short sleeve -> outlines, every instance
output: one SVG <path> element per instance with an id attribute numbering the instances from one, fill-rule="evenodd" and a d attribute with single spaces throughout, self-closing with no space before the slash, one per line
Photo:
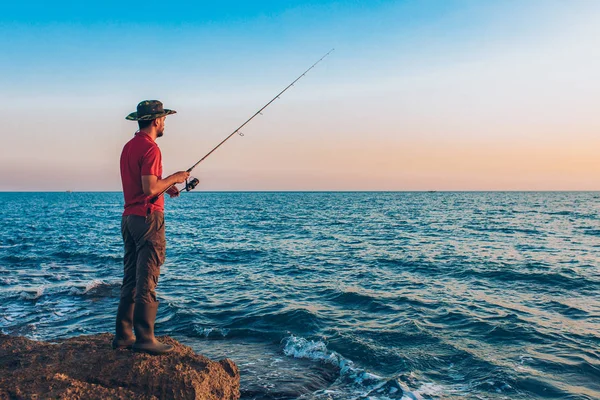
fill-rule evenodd
<path id="1" fill-rule="evenodd" d="M 156 146 L 152 146 L 146 153 L 143 157 L 142 161 L 141 172 L 141 176 L 148 175 L 154 175 L 160 178 L 162 174 L 162 159 L 160 149 Z"/>

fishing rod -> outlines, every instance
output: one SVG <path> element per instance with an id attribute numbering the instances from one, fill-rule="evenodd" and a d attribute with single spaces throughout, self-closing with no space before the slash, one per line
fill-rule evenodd
<path id="1" fill-rule="evenodd" d="M 203 161 L 228 140 L 236 134 L 236 133 L 243 137 L 243 134 L 240 130 L 253 119 L 258 115 L 262 115 L 262 111 L 268 107 L 271 103 L 280 98 L 281 95 L 291 87 L 299 80 L 303 77 L 313 68 L 333 51 L 335 50 L 333 48 L 323 56 L 309 68 L 278 94 L 241 125 L 202 158 L 187 170 L 187 172 L 191 172 L 195 167 Z M 178 191 L 191 191 L 198 185 L 199 181 L 197 178 L 192 178 L 188 181 L 186 178 L 185 187 Z M 153 203 L 168 190 L 176 184 L 172 184 L 150 200 L 151 203 Z"/>

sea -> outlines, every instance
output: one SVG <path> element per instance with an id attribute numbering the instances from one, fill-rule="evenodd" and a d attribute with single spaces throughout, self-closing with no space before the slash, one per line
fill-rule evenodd
<path id="1" fill-rule="evenodd" d="M 158 285 L 157 335 L 168 335 L 212 359 L 231 358 L 241 370 L 241 399 L 383 399 L 600 399 L 600 192 L 190 192 L 166 201 L 167 256 Z M 113 331 L 123 271 L 120 224 L 123 207 L 123 193 L 14 193 L 0 192 L 0 332 L 44 341 Z"/>

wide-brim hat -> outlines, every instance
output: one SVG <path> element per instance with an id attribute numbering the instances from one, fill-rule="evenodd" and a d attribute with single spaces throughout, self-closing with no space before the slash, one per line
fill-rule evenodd
<path id="1" fill-rule="evenodd" d="M 151 120 L 162 117 L 168 115 L 176 113 L 176 111 L 168 109 L 164 109 L 161 101 L 155 100 L 146 100 L 141 102 L 137 106 L 137 111 L 129 114 L 126 118 L 128 120 Z"/>

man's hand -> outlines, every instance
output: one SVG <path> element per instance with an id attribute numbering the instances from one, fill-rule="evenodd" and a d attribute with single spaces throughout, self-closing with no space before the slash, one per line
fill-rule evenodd
<path id="1" fill-rule="evenodd" d="M 167 191 L 166 193 L 169 194 L 170 198 L 174 198 L 179 196 L 180 195 L 180 191 L 175 186 L 171 186 Z"/>
<path id="2" fill-rule="evenodd" d="M 180 171 L 173 174 L 172 173 L 172 177 L 175 179 L 175 183 L 184 183 L 186 180 L 190 175 L 190 173 L 186 171 Z"/>

